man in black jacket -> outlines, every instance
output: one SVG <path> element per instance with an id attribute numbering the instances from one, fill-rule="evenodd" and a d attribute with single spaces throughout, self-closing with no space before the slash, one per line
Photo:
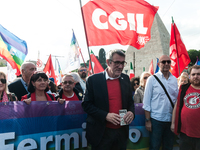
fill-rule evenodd
<path id="1" fill-rule="evenodd" d="M 108 67 L 105 71 L 98 74 L 94 74 L 87 79 L 86 86 L 86 90 L 84 100 L 82 103 L 82 106 L 84 110 L 88 115 L 87 119 L 86 134 L 87 141 L 92 145 L 92 150 L 111 150 L 109 149 L 118 150 L 126 150 L 129 128 L 128 124 L 132 122 L 134 118 L 134 103 L 132 99 L 132 92 L 129 77 L 121 72 L 126 64 L 125 59 L 125 54 L 120 50 L 113 50 L 109 52 L 107 60 L 106 60 Z M 120 117 L 119 113 L 123 109 L 127 112 L 124 117 Z M 124 121 L 126 125 L 122 127 L 121 122 Z"/>
<path id="2" fill-rule="evenodd" d="M 20 102 L 21 98 L 21 97 L 27 94 L 28 94 L 28 86 L 30 79 L 32 75 L 36 70 L 36 67 L 34 63 L 30 62 L 26 62 L 24 63 L 23 63 L 20 69 L 21 71 L 22 77 L 13 82 L 8 85 L 9 92 L 10 92 L 14 93 L 17 97 Z"/>

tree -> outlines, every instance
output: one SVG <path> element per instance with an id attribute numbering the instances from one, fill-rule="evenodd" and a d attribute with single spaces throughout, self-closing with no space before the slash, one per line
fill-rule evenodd
<path id="1" fill-rule="evenodd" d="M 188 52 L 191 62 L 189 65 L 190 66 L 194 65 L 196 63 L 197 57 L 200 58 L 200 50 L 198 51 L 194 49 L 190 49 Z"/>
<path id="2" fill-rule="evenodd" d="M 106 54 L 104 49 L 102 47 L 99 51 L 99 61 L 103 68 L 106 69 L 107 68 L 106 59 Z"/>

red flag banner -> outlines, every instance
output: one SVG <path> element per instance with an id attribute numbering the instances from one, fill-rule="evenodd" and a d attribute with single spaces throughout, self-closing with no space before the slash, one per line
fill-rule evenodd
<path id="1" fill-rule="evenodd" d="M 119 43 L 122 45 L 130 45 L 138 49 L 144 47 L 145 43 L 149 41 L 151 37 L 151 27 L 156 13 L 158 9 L 150 4 L 143 0 L 94 0 L 88 2 L 82 7 L 83 15 L 88 41 L 87 41 L 89 46 L 94 46 L 107 45 Z"/>
<path id="2" fill-rule="evenodd" d="M 173 24 L 172 22 L 171 26 L 171 30 L 170 47 L 170 57 L 172 62 L 171 63 L 171 73 L 177 78 L 178 78 L 180 74 L 179 74 L 179 68 L 181 73 L 190 62 L 191 61 L 185 46 L 181 38 L 181 36 L 177 28 L 175 23 Z"/>
<path id="3" fill-rule="evenodd" d="M 150 72 L 153 76 L 154 72 L 153 61 L 153 58 L 150 64 L 149 70 L 149 74 Z"/>
<path id="4" fill-rule="evenodd" d="M 94 73 L 95 74 L 101 72 L 105 71 L 104 70 L 102 66 L 99 61 L 93 53 L 91 51 L 90 58 L 91 56 L 92 65 Z M 89 61 L 89 71 L 92 73 L 91 63 Z"/>
<path id="5" fill-rule="evenodd" d="M 43 70 L 47 75 L 49 78 L 54 78 L 54 81 L 57 86 L 57 82 L 55 72 L 53 67 L 52 58 L 51 60 L 51 55 L 50 55 L 45 66 L 44 70 Z"/>

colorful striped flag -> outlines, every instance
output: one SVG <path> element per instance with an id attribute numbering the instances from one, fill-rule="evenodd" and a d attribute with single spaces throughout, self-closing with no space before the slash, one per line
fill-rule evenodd
<path id="1" fill-rule="evenodd" d="M 16 75 L 20 75 L 21 74 L 20 69 L 21 66 L 24 61 L 25 58 L 28 52 L 27 45 L 25 41 L 20 39 L 16 36 L 10 32 L 1 25 L 0 26 L 0 56 L 6 60 L 12 67 L 14 69 L 16 69 Z"/>

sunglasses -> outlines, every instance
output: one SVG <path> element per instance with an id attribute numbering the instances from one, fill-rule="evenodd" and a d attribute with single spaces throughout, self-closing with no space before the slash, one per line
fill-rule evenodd
<path id="1" fill-rule="evenodd" d="M 139 85 L 139 83 L 134 83 L 134 87 L 136 85 Z"/>
<path id="2" fill-rule="evenodd" d="M 71 81 L 63 81 L 65 82 L 61 82 L 66 85 L 67 83 L 71 85 L 71 84 L 75 83 Z"/>
<path id="3" fill-rule="evenodd" d="M 148 77 L 144 77 L 145 81 Z"/>
<path id="4" fill-rule="evenodd" d="M 165 60 L 161 61 L 162 64 L 166 64 L 166 62 L 169 64 L 171 64 L 171 60 Z"/>
<path id="5" fill-rule="evenodd" d="M 86 72 L 88 70 L 86 69 L 81 69 L 83 70 L 79 70 L 79 72 L 84 72 L 82 71 Z"/>
<path id="6" fill-rule="evenodd" d="M 0 79 L 1 83 L 4 84 L 6 83 L 6 79 Z"/>

